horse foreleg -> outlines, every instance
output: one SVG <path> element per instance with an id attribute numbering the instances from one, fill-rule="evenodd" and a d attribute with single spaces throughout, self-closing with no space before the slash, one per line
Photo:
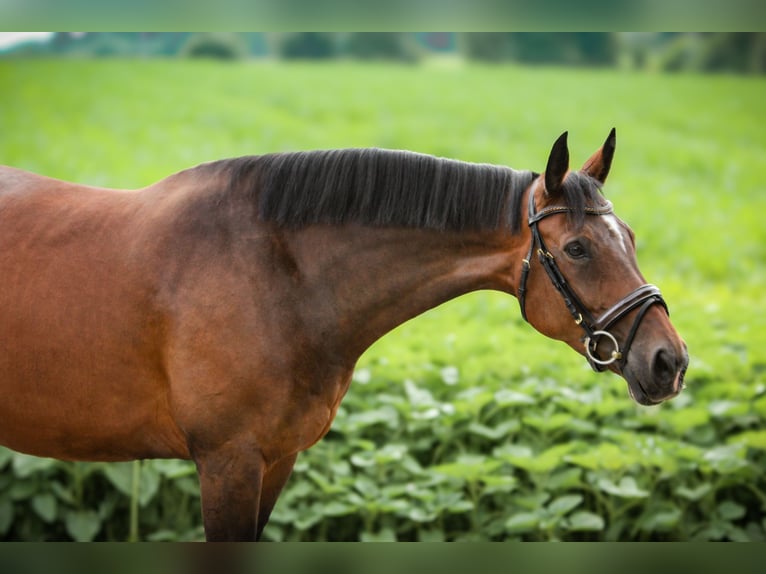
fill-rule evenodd
<path id="1" fill-rule="evenodd" d="M 269 517 L 278 497 L 289 477 L 292 471 L 297 455 L 293 454 L 282 459 L 270 466 L 264 476 L 262 486 L 259 506 L 257 538 L 260 538 L 264 527 L 268 521 Z"/>
<path id="2" fill-rule="evenodd" d="M 198 454 L 194 457 L 197 467 L 200 481 L 203 521 L 207 541 L 254 541 L 260 531 L 259 524 L 260 503 L 265 467 L 264 461 L 256 449 L 250 444 L 231 442 L 212 451 Z"/>

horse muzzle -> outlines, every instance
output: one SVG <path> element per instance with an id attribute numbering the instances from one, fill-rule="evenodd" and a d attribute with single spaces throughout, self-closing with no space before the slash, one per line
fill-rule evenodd
<path id="1" fill-rule="evenodd" d="M 627 382 L 630 396 L 638 403 L 642 405 L 655 405 L 678 395 L 685 387 L 684 379 L 689 362 L 689 356 L 684 344 L 682 349 L 676 350 L 670 347 L 662 346 L 654 350 L 649 361 L 637 361 L 626 366 L 622 373 Z"/>

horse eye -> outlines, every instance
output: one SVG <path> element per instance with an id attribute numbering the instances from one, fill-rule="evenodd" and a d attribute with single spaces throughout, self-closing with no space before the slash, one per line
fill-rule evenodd
<path id="1" fill-rule="evenodd" d="M 573 241 L 565 246 L 564 250 L 568 256 L 574 259 L 578 259 L 582 258 L 586 256 L 586 251 L 583 245 L 578 241 Z"/>

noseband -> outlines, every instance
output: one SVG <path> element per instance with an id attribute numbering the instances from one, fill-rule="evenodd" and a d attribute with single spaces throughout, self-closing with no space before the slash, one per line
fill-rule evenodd
<path id="1" fill-rule="evenodd" d="M 525 307 L 526 285 L 531 266 L 530 262 L 535 249 L 539 260 L 554 286 L 561 295 L 567 308 L 575 321 L 584 331 L 583 341 L 588 362 L 595 371 L 604 371 L 608 365 L 616 362 L 622 372 L 626 364 L 629 350 L 640 324 L 646 313 L 652 305 L 659 304 L 669 313 L 667 305 L 657 287 L 650 284 L 642 285 L 624 297 L 595 320 L 591 314 L 570 287 L 557 265 L 554 256 L 546 247 L 538 227 L 538 222 L 548 216 L 570 212 L 571 208 L 563 206 L 553 206 L 537 211 L 535 206 L 534 189 L 529 191 L 528 212 L 528 222 L 532 236 L 529 252 L 523 262 L 520 284 L 517 293 L 523 319 L 528 322 Z M 640 308 L 621 350 L 616 337 L 608 331 L 611 327 L 636 308 Z M 599 357 L 596 350 L 601 337 L 605 337 L 611 342 L 613 349 L 608 359 L 604 360 Z M 610 214 L 614 211 L 610 201 L 604 207 L 585 207 L 585 214 L 598 216 Z"/>

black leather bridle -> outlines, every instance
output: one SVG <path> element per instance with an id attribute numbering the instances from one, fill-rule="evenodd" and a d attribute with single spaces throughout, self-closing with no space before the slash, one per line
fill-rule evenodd
<path id="1" fill-rule="evenodd" d="M 640 286 L 615 304 L 595 320 L 569 285 L 557 265 L 554 256 L 546 247 L 538 227 L 538 222 L 548 216 L 570 212 L 571 208 L 564 206 L 553 206 L 537 211 L 535 207 L 534 187 L 529 191 L 528 212 L 528 222 L 532 237 L 528 254 L 522 263 L 522 271 L 517 295 L 520 305 L 522 317 L 528 322 L 525 306 L 527 279 L 531 268 L 530 261 L 536 249 L 539 260 L 554 286 L 563 298 L 565 304 L 576 324 L 582 328 L 585 334 L 583 340 L 587 359 L 591 367 L 596 371 L 603 371 L 614 362 L 623 370 L 627 362 L 629 350 L 640 324 L 646 313 L 652 305 L 659 304 L 669 313 L 667 305 L 657 287 L 650 284 Z M 640 308 L 621 349 L 616 338 L 608 330 L 635 308 Z M 601 336 L 610 340 L 613 349 L 608 359 L 602 360 L 597 354 L 596 350 Z M 612 204 L 607 201 L 606 205 L 599 207 L 585 207 L 585 214 L 599 216 L 613 213 Z"/>

